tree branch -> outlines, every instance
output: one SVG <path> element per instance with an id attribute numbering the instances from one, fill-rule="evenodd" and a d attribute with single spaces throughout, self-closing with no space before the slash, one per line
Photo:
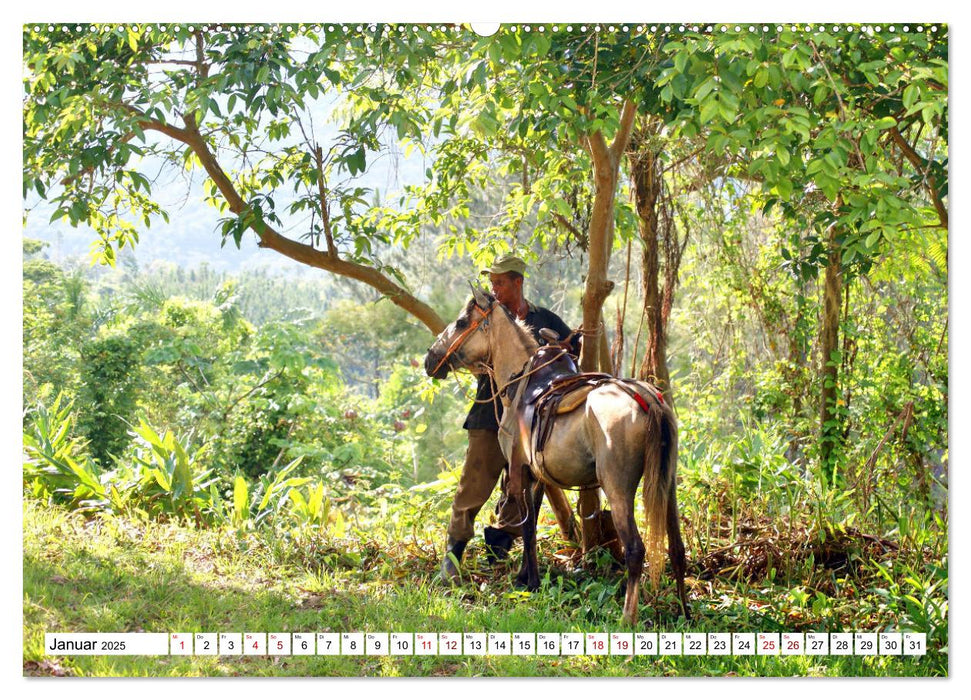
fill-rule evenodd
<path id="1" fill-rule="evenodd" d="M 271 375 L 267 374 L 261 381 L 236 399 L 223 411 L 222 416 L 223 423 L 228 420 L 229 415 L 238 404 L 245 399 L 273 380 L 282 376 L 285 370 L 280 370 L 276 373 Z"/>
<path id="2" fill-rule="evenodd" d="M 810 40 L 809 44 L 816 59 L 823 68 L 830 83 L 839 106 L 840 120 L 845 124 L 847 120 L 846 108 L 837 84 L 825 61 L 822 59 L 814 42 Z M 866 162 L 861 153 L 859 147 L 858 140 L 848 139 L 853 144 L 858 160 L 860 169 L 864 172 L 866 171 Z"/>
<path id="3" fill-rule="evenodd" d="M 677 168 L 681 165 L 699 155 L 705 150 L 705 146 L 702 146 L 675 162 L 662 169 L 662 174 L 668 172 Z"/>
<path id="4" fill-rule="evenodd" d="M 201 80 L 207 79 L 209 75 L 209 66 L 205 61 L 205 55 L 203 39 L 203 35 L 201 31 L 196 31 L 194 35 L 196 43 L 196 60 L 195 65 L 198 71 L 199 76 Z"/>
<path id="5" fill-rule="evenodd" d="M 108 103 L 107 107 L 121 110 L 135 116 L 136 122 L 139 128 L 163 133 L 180 142 L 187 143 L 185 132 L 181 129 L 177 128 L 155 119 L 150 118 L 137 109 L 129 105 L 121 103 Z M 72 175 L 61 180 L 61 186 L 67 186 L 80 179 L 93 173 L 96 166 L 91 165 Z M 133 130 L 122 135 L 109 149 L 109 153 L 113 153 L 117 147 L 130 141 L 137 135 Z"/>
<path id="6" fill-rule="evenodd" d="M 198 67 L 198 62 L 196 61 L 173 59 L 160 59 L 156 60 L 144 60 L 135 62 L 139 65 L 176 65 L 192 67 Z"/>
<path id="7" fill-rule="evenodd" d="M 632 100 L 627 99 L 624 104 L 621 116 L 619 129 L 610 148 L 610 153 L 615 163 L 618 162 L 625 150 L 629 141 L 636 114 L 636 106 Z"/>
<path id="8" fill-rule="evenodd" d="M 323 160 L 322 148 L 318 144 L 315 148 L 315 155 L 318 174 L 318 194 L 320 202 L 322 223 L 324 230 L 327 248 L 327 253 L 332 257 L 336 257 L 337 253 L 331 229 L 324 177 Z"/>
<path id="9" fill-rule="evenodd" d="M 164 134 L 189 146 L 190 137 L 188 129 L 183 129 L 150 117 L 149 117 L 139 110 L 127 104 L 116 105 L 134 117 L 137 124 L 141 129 L 156 131 Z"/>
<path id="10" fill-rule="evenodd" d="M 948 211 L 940 197 L 936 180 L 930 171 L 930 162 L 919 155 L 903 136 L 897 127 L 893 127 L 889 131 L 894 142 L 908 160 L 918 172 L 922 173 L 940 222 L 944 229 L 948 230 Z"/>
<path id="11" fill-rule="evenodd" d="M 95 168 L 92 164 L 73 175 L 69 175 L 61 180 L 61 185 L 67 187 L 75 181 L 92 174 Z M 118 139 L 116 143 L 108 148 L 108 153 L 113 155 L 117 147 L 130 141 L 135 137 L 135 132 L 129 132 Z"/>
<path id="12" fill-rule="evenodd" d="M 442 331 L 446 324 L 433 309 L 382 273 L 377 268 L 341 259 L 334 253 L 317 250 L 311 246 L 287 238 L 262 221 L 250 223 L 250 228 L 258 235 L 260 247 L 267 248 L 304 264 L 365 283 L 378 291 L 392 302 L 418 319 L 435 335 Z M 246 211 L 247 205 L 220 165 L 191 116 L 185 116 L 186 127 L 182 128 L 148 117 L 134 107 L 118 104 L 114 105 L 133 115 L 140 129 L 160 132 L 189 147 L 197 157 L 225 200 L 231 212 L 238 216 Z"/>
<path id="13" fill-rule="evenodd" d="M 373 267 L 341 259 L 302 243 L 287 238 L 262 221 L 255 221 L 249 225 L 260 239 L 258 245 L 278 252 L 298 262 L 362 282 L 377 290 L 395 304 L 417 318 L 435 335 L 442 331 L 446 324 L 433 309 Z M 247 205 L 219 164 L 198 128 L 187 120 L 187 129 L 174 129 L 178 139 L 190 147 L 196 155 L 226 201 L 231 211 L 238 216 L 246 210 Z M 169 126 L 166 134 L 174 130 Z"/>
<path id="14" fill-rule="evenodd" d="M 579 239 L 581 235 L 580 231 L 570 222 L 563 216 L 558 213 L 554 213 L 553 218 L 562 226 Z"/>
<path id="15" fill-rule="evenodd" d="M 601 130 L 590 134 L 585 135 L 584 141 L 586 142 L 587 148 L 594 162 L 595 171 L 598 163 L 610 163 L 610 149 L 607 145 Z"/>

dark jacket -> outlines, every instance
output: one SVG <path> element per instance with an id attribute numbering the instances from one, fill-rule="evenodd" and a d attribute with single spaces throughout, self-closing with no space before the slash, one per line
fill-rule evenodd
<path id="1" fill-rule="evenodd" d="M 501 421 L 503 409 L 500 401 L 496 397 L 494 405 L 487 400 L 495 395 L 495 388 L 489 375 L 479 375 L 476 399 L 462 427 L 466 429 L 481 429 L 498 431 L 497 415 Z M 561 340 L 569 336 L 573 332 L 561 318 L 551 311 L 528 302 L 528 310 L 524 321 L 530 328 L 535 339 L 542 344 L 546 342 L 539 337 L 539 329 L 548 328 L 556 332 Z M 572 341 L 574 353 L 579 355 L 579 336 Z"/>

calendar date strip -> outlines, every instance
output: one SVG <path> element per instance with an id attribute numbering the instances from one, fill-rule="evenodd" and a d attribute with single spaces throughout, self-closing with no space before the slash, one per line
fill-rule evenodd
<path id="1" fill-rule="evenodd" d="M 447 632 L 347 632 L 341 633 L 255 632 L 187 633 L 46 633 L 44 651 L 49 656 L 103 655 L 214 656 L 477 656 L 591 656 L 606 655 L 641 656 L 808 656 L 924 656 L 927 652 L 926 633 L 912 632 L 705 633 L 679 632 L 634 633 L 614 632 L 563 633 Z"/>

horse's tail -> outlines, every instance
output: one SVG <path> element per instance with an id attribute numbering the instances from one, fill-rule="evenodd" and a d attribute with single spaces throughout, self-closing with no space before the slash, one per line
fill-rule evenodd
<path id="1" fill-rule="evenodd" d="M 650 409 L 644 457 L 644 478 L 643 495 L 647 527 L 645 544 L 650 576 L 653 586 L 657 586 L 664 566 L 666 534 L 668 511 L 676 477 L 678 444 L 676 423 L 673 412 L 667 405 L 658 403 Z"/>

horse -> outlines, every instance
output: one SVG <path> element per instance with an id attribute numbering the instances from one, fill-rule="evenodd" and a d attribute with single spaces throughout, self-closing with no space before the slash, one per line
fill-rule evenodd
<path id="1" fill-rule="evenodd" d="M 444 329 L 425 355 L 426 374 L 444 379 L 450 370 L 467 369 L 477 373 L 493 371 L 505 412 L 500 429 L 500 445 L 508 461 L 511 481 L 521 468 L 522 488 L 512 489 L 523 516 L 523 561 L 515 582 L 529 590 L 537 590 L 540 582 L 536 553 L 536 519 L 546 485 L 577 489 L 602 488 L 610 507 L 612 520 L 622 544 L 627 575 L 623 620 L 633 626 L 637 622 L 640 581 L 646 553 L 652 583 L 657 587 L 664 562 L 664 538 L 669 542 L 667 548 L 684 616 L 690 618 L 684 582 L 686 563 L 676 498 L 677 428 L 673 411 L 655 387 L 643 381 L 615 380 L 597 382 L 577 409 L 556 416 L 541 448 L 519 421 L 516 410 L 523 401 L 530 361 L 540 346 L 526 327 L 489 293 L 473 288 L 473 295 L 456 320 Z M 647 548 L 638 531 L 634 515 L 635 494 L 642 476 L 644 480 L 643 499 L 647 523 Z"/>

